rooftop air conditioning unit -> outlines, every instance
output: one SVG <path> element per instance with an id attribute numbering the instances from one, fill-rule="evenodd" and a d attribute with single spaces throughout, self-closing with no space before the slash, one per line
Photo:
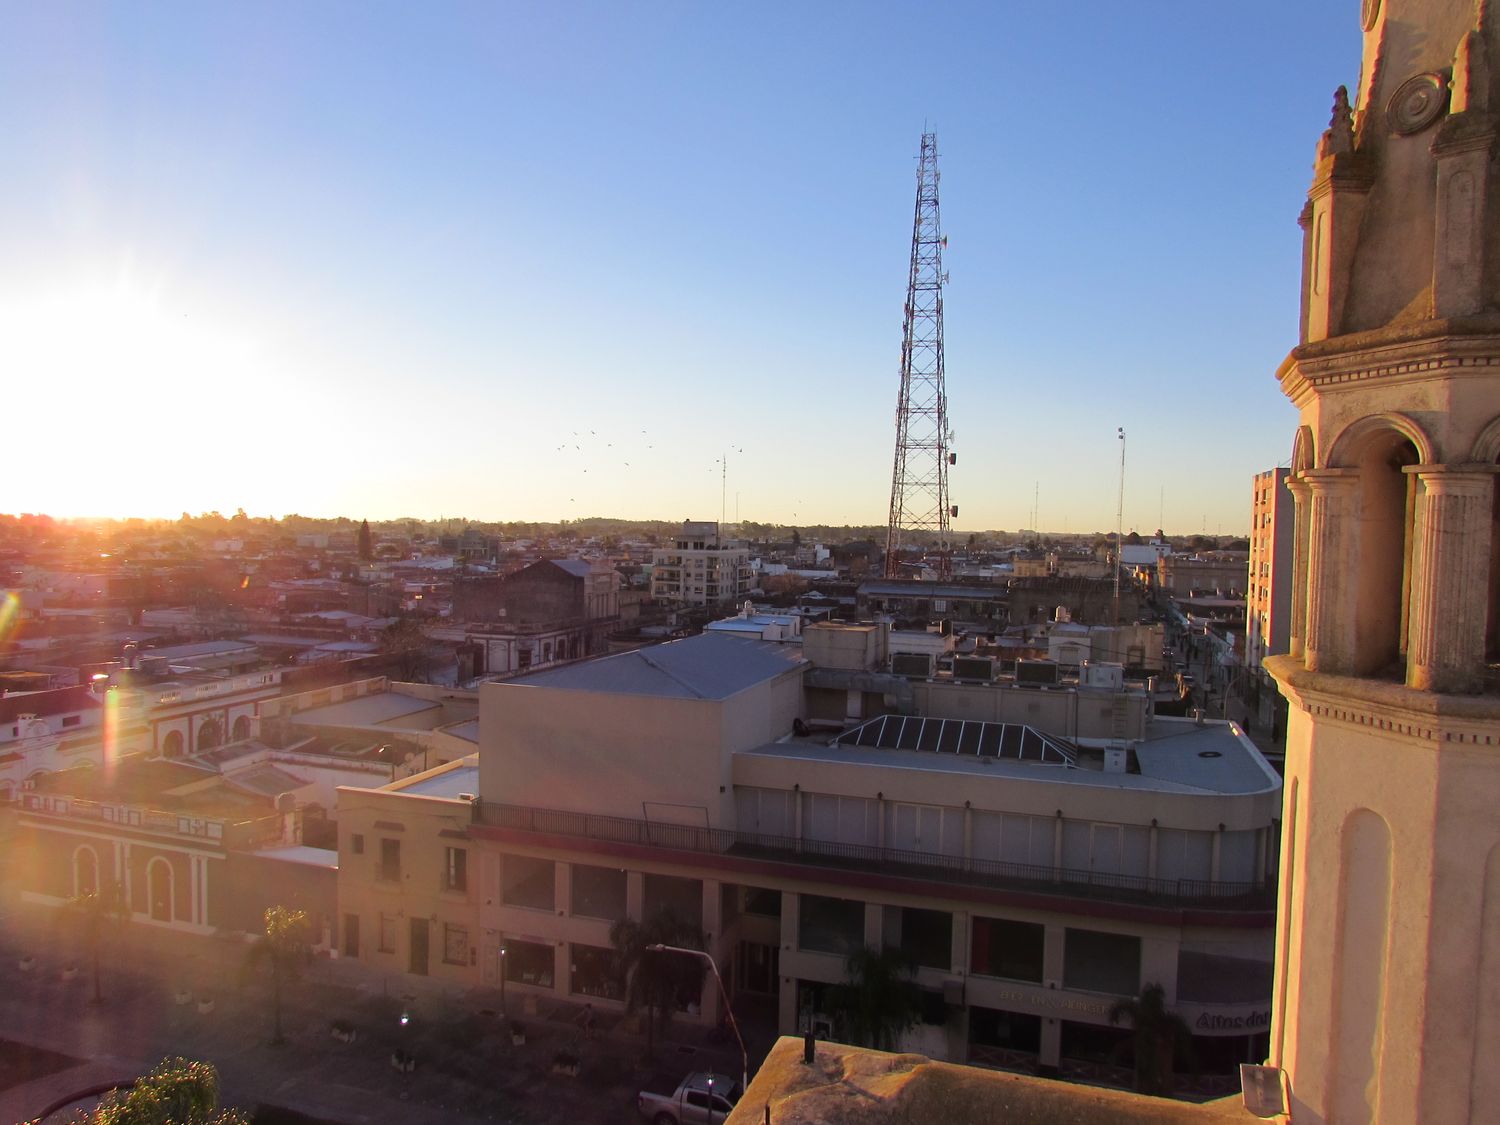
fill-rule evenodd
<path id="1" fill-rule="evenodd" d="M 933 659 L 930 654 L 920 653 L 898 653 L 891 656 L 891 674 L 908 678 L 925 679 L 932 675 L 933 667 Z"/>
<path id="2" fill-rule="evenodd" d="M 1118 774 L 1128 773 L 1128 747 L 1115 745 L 1104 747 L 1103 769 L 1105 773 Z"/>
<path id="3" fill-rule="evenodd" d="M 1016 681 L 1018 685 L 1036 686 L 1055 685 L 1059 678 L 1059 667 L 1055 662 L 1038 660 L 1016 660 Z"/>
<path id="4" fill-rule="evenodd" d="M 477 800 L 477 795 L 473 793 L 459 793 L 458 799 L 471 802 Z"/>
<path id="5" fill-rule="evenodd" d="M 952 663 L 954 680 L 991 682 L 995 679 L 996 669 L 994 660 L 986 657 L 956 656 Z"/>

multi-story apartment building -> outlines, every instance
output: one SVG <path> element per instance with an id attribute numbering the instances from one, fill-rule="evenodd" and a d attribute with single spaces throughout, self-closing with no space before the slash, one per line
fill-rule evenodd
<path id="1" fill-rule="evenodd" d="M 754 588 L 749 549 L 723 540 L 717 522 L 685 521 L 681 532 L 672 545 L 653 551 L 652 598 L 686 607 L 739 604 Z"/>
<path id="2" fill-rule="evenodd" d="M 359 937 L 355 956 L 478 984 L 504 980 L 514 995 L 620 1005 L 608 931 L 617 918 L 644 919 L 663 907 L 700 926 L 728 981 L 736 1012 L 788 1031 L 837 1027 L 824 997 L 858 947 L 898 946 L 916 963 L 925 1016 L 903 1045 L 942 1058 L 1066 1069 L 1066 1059 L 1095 1055 L 1125 1033 L 1108 1021 L 1113 1002 L 1158 982 L 1198 1036 L 1200 1056 L 1232 1062 L 1256 1055 L 1269 1017 L 1273 872 L 1278 848 L 1281 780 L 1233 725 L 1152 718 L 1148 708 L 1120 708 L 1117 687 L 1032 688 L 958 681 L 900 695 L 877 627 L 811 626 L 801 647 L 712 634 L 482 686 L 478 773 L 456 764 L 379 793 L 349 795 L 372 810 L 360 842 L 342 840 L 341 891 L 361 935 L 380 929 L 384 954 Z M 867 701 L 889 692 L 906 710 L 848 723 L 809 703 L 841 676 Z M 1034 727 L 1060 704 L 1090 736 L 1060 737 Z M 446 957 L 436 969 L 434 935 L 402 930 L 401 911 L 441 924 Z M 367 867 L 387 854 L 422 858 L 380 887 Z M 720 1008 L 710 979 L 684 1018 L 715 1021 Z M 443 887 L 449 851 L 463 848 L 464 891 Z M 408 874 L 425 899 L 406 905 Z M 341 826 L 359 831 L 340 800 Z"/>
<path id="3" fill-rule="evenodd" d="M 1258 670 L 1264 657 L 1285 654 L 1289 646 L 1292 573 L 1292 522 L 1294 517 L 1292 498 L 1286 484 L 1290 469 L 1276 468 L 1254 475 L 1249 570 L 1247 594 L 1247 633 L 1246 666 Z"/>

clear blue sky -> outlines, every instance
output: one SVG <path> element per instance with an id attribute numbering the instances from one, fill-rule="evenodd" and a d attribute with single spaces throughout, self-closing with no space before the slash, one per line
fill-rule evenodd
<path id="1" fill-rule="evenodd" d="M 1235 532 L 1247 527 L 1251 474 L 1288 458 L 1295 416 L 1272 376 L 1296 335 L 1300 208 L 1335 86 L 1358 77 L 1358 3 L 1297 0 L 938 4 L 71 4 L 0 1 L 0 378 L 8 405 L 6 511 L 174 516 L 184 509 L 365 516 L 716 518 L 722 497 L 717 458 L 727 448 L 729 519 L 882 524 L 887 510 L 916 153 L 924 122 L 939 134 L 947 255 L 946 340 L 959 530 L 1027 527 L 1038 483 L 1042 527 L 1080 531 L 1114 525 L 1119 425 L 1128 431 L 1126 527 Z"/>

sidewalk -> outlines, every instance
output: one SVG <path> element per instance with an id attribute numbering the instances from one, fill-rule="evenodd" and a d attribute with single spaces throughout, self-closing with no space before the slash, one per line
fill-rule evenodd
<path id="1" fill-rule="evenodd" d="M 283 994 L 284 1047 L 269 1048 L 270 1010 L 266 984 L 239 982 L 246 944 L 130 925 L 102 967 L 103 1005 L 91 1005 L 92 983 L 86 964 L 74 980 L 62 981 L 58 970 L 78 953 L 56 911 L 11 903 L 0 906 L 0 1036 L 87 1060 L 79 1066 L 0 1092 L 0 1122 L 24 1120 L 71 1090 L 108 1080 L 139 1075 L 170 1054 L 211 1061 L 220 1069 L 224 1104 L 251 1110 L 259 1104 L 280 1106 L 346 1125 L 404 1122 L 456 1125 L 482 1121 L 507 1121 L 532 1125 L 609 1125 L 634 1118 L 635 1092 L 654 1067 L 639 1064 L 645 1037 L 629 1032 L 619 1016 L 600 1013 L 600 1034 L 585 1042 L 574 1020 L 580 1005 L 544 999 L 533 1014 L 522 1014 L 522 1000 L 511 996 L 510 1023 L 524 1024 L 527 1042 L 514 1046 L 495 991 L 460 992 L 408 975 L 380 976 L 358 962 L 319 958 L 310 964 L 301 981 Z M 676 1024 L 656 1050 L 658 1068 L 668 1071 L 708 1068 L 738 1074 L 741 1060 L 734 1042 L 707 1045 L 707 1029 Z M 551 1062 L 560 1050 L 579 1056 L 579 1076 L 555 1075 Z M 346 1019 L 359 1030 L 352 1045 L 331 1039 L 330 1023 Z M 418 1057 L 415 1073 L 398 1073 L 389 1062 L 397 1047 Z M 28 974 L 16 968 L 22 951 L 37 956 L 37 967 Z M 198 999 L 212 998 L 212 1011 L 199 1012 Z M 191 1003 L 176 1003 L 178 990 L 191 992 Z"/>

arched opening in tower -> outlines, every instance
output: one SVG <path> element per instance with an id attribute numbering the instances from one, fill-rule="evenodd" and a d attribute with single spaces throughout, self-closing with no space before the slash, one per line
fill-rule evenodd
<path id="1" fill-rule="evenodd" d="M 1411 440 L 1395 430 L 1377 430 L 1363 443 L 1354 460 L 1358 473 L 1358 525 L 1357 550 L 1353 559 L 1356 613 L 1353 670 L 1356 675 L 1403 678 L 1409 620 L 1416 477 L 1402 470 L 1419 462 L 1418 452 Z"/>

